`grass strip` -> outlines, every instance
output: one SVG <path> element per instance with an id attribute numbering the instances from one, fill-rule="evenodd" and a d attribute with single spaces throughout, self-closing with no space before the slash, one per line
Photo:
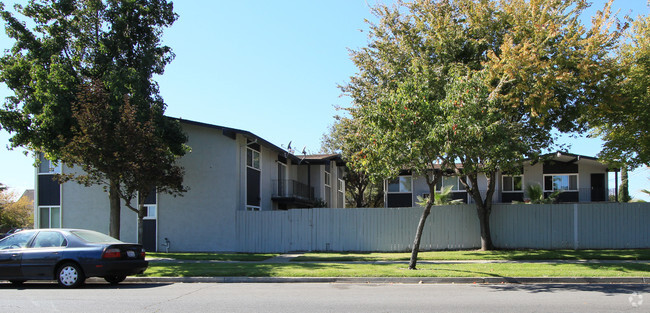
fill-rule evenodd
<path id="1" fill-rule="evenodd" d="M 473 250 L 451 251 L 438 251 L 420 252 L 418 255 L 418 260 L 430 260 L 434 261 L 439 260 L 650 260 L 650 249 L 631 249 L 627 250 L 507 250 L 485 251 Z M 291 260 L 295 262 L 314 262 L 325 261 L 329 262 L 344 261 L 404 261 L 410 259 L 410 252 L 406 253 L 307 253 Z"/>
<path id="2" fill-rule="evenodd" d="M 149 267 L 145 273 L 139 276 L 152 277 L 198 277 L 237 276 L 260 277 L 650 277 L 650 264 L 643 263 L 599 264 L 532 264 L 528 263 L 518 264 L 422 264 L 418 266 L 418 270 L 408 270 L 405 264 L 348 264 L 326 263 L 286 263 L 280 264 L 258 263 L 224 263 L 160 264 L 150 263 Z"/>
<path id="3" fill-rule="evenodd" d="M 258 254 L 236 253 L 165 253 L 147 252 L 147 258 L 157 258 L 181 260 L 203 260 L 226 261 L 240 261 L 259 262 L 276 256 L 279 254 Z"/>

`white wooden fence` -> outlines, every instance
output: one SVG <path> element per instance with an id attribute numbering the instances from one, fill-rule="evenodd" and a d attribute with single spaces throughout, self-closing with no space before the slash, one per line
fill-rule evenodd
<path id="1" fill-rule="evenodd" d="M 324 208 L 281 211 L 238 211 L 236 215 L 236 232 L 239 252 L 337 251 L 407 251 L 411 249 L 417 224 L 423 208 L 334 209 Z M 491 219 L 492 236 L 495 246 L 502 248 L 571 249 L 650 248 L 650 203 L 619 204 L 615 203 L 590 203 L 585 204 L 530 205 L 494 204 Z M 434 206 L 426 224 L 420 250 L 472 249 L 480 247 L 479 225 L 475 205 Z"/>

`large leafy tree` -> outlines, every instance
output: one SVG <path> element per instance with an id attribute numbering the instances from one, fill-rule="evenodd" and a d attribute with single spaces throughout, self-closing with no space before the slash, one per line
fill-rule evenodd
<path id="1" fill-rule="evenodd" d="M 623 162 L 634 168 L 643 164 L 650 164 L 650 110 L 650 16 L 643 16 L 634 21 L 626 41 L 621 47 L 618 54 L 620 68 L 618 90 L 614 93 L 615 101 L 594 108 L 591 121 L 595 129 L 595 134 L 599 136 L 605 141 L 603 149 L 599 155 L 603 159 L 619 164 Z"/>
<path id="2" fill-rule="evenodd" d="M 164 117 L 155 106 L 146 111 L 137 111 L 126 96 L 121 107 L 112 107 L 108 101 L 109 95 L 101 82 L 95 82 L 84 86 L 72 108 L 72 117 L 76 125 L 71 140 L 61 151 L 61 157 L 71 166 L 79 164 L 84 173 L 75 172 L 59 175 L 62 181 L 74 180 L 87 186 L 98 184 L 109 186 L 110 199 L 124 200 L 126 206 L 138 215 L 138 241 L 143 239 L 143 220 L 147 212 L 144 203 L 151 192 L 163 192 L 177 196 L 186 191 L 183 185 L 183 169 L 174 163 L 178 157 L 163 141 L 158 124 L 171 123 L 165 130 L 173 127 L 173 121 Z"/>
<path id="3" fill-rule="evenodd" d="M 135 119 L 145 123 L 153 111 L 157 117 L 152 118 L 154 133 L 168 152 L 178 156 L 184 153 L 186 139 L 177 123 L 163 118 L 165 104 L 159 95 L 158 86 L 152 77 L 163 73 L 165 65 L 174 58 L 170 48 L 161 44 L 161 32 L 176 20 L 177 16 L 173 11 L 173 4 L 164 0 L 62 0 L 30 0 L 25 6 L 15 5 L 15 11 L 24 17 L 24 21 L 17 18 L 13 13 L 1 6 L 0 15 L 5 22 L 7 34 L 16 41 L 14 45 L 0 60 L 0 79 L 14 92 L 14 96 L 8 98 L 0 112 L 0 125 L 12 134 L 11 143 L 13 147 L 22 146 L 44 154 L 50 159 L 73 163 L 81 158 L 64 152 L 78 133 L 79 124 L 73 117 L 73 103 L 82 103 L 78 96 L 84 94 L 84 87 L 98 81 L 106 92 L 108 105 L 116 113 L 128 101 Z M 110 219 L 110 236 L 119 237 L 120 203 L 117 190 L 126 180 L 112 175 L 108 187 L 111 206 Z M 146 144 L 144 141 L 130 144 Z M 122 146 L 124 152 L 130 146 Z"/>
<path id="4" fill-rule="evenodd" d="M 383 185 L 382 183 L 372 179 L 370 174 L 356 169 L 351 162 L 346 165 L 346 174 L 345 178 L 346 190 L 346 204 L 350 207 L 379 207 L 383 206 Z M 343 117 L 336 117 L 336 121 L 330 128 L 329 133 L 324 134 L 321 140 L 321 152 L 326 153 L 341 153 L 344 159 L 348 159 L 351 154 L 362 149 L 366 143 L 358 141 L 354 135 L 357 131 L 353 120 Z"/>
<path id="5" fill-rule="evenodd" d="M 587 6 L 585 1 L 522 0 L 500 1 L 441 0 L 437 1 L 417 0 L 409 3 L 399 3 L 395 7 L 379 6 L 374 9 L 379 21 L 370 25 L 370 41 L 368 46 L 352 52 L 352 59 L 360 71 L 341 89 L 354 100 L 348 112 L 361 128 L 355 135 L 368 145 L 353 155 L 352 163 L 367 172 L 386 178 L 396 175 L 400 170 L 409 169 L 426 178 L 431 194 L 435 194 L 436 185 L 443 173 L 453 171 L 476 204 L 481 230 L 481 249 L 492 249 L 489 222 L 497 171 L 516 172 L 525 158 L 534 156 L 543 148 L 553 144 L 552 130 L 583 130 L 581 115 L 583 107 L 605 101 L 603 97 L 610 61 L 607 54 L 616 42 L 620 32 L 610 32 L 609 5 L 594 18 L 592 28 L 586 31 L 577 18 Z M 417 229 L 409 268 L 415 269 L 421 234 L 432 204 L 430 200 L 425 207 Z M 478 180 L 484 175 L 488 179 L 485 185 Z"/>

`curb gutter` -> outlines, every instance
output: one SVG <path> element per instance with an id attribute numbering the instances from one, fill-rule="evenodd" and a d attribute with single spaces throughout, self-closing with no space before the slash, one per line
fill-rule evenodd
<path id="1" fill-rule="evenodd" d="M 135 283 L 348 283 L 363 284 L 367 283 L 380 284 L 650 284 L 650 277 L 128 277 L 124 282 Z"/>

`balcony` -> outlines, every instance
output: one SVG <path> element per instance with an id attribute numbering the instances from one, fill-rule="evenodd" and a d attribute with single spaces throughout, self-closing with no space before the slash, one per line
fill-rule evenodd
<path id="1" fill-rule="evenodd" d="M 273 180 L 272 200 L 278 203 L 280 208 L 283 209 L 303 207 L 305 208 L 313 206 L 315 202 L 314 195 L 314 188 L 294 180 Z"/>

